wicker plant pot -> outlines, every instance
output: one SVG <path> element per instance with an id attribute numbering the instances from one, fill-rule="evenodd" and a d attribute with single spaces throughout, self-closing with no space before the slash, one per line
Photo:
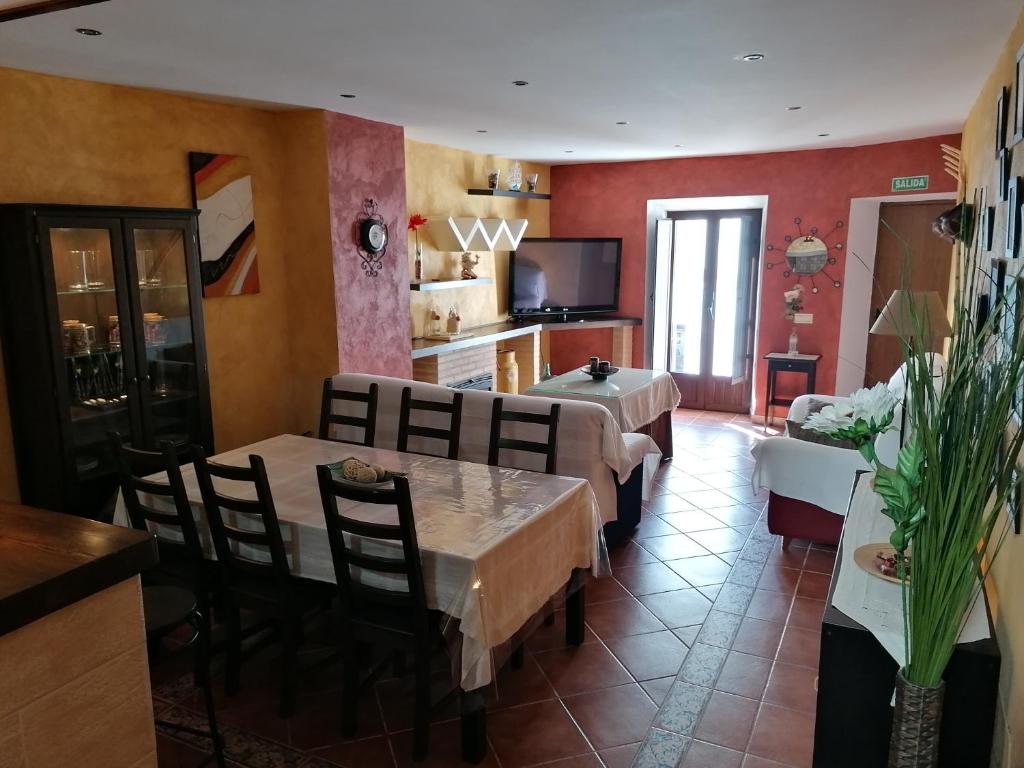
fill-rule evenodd
<path id="1" fill-rule="evenodd" d="M 909 682 L 901 669 L 897 676 L 894 711 L 888 764 L 889 768 L 935 768 L 938 764 L 938 752 L 944 690 L 944 682 L 935 687 L 922 687 Z"/>

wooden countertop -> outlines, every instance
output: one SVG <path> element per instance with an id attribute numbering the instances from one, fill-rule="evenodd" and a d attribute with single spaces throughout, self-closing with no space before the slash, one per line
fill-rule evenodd
<path id="1" fill-rule="evenodd" d="M 417 338 L 412 340 L 412 358 L 416 359 L 454 352 L 480 345 L 492 343 L 519 336 L 544 331 L 558 331 L 635 326 L 639 325 L 643 322 L 638 318 L 620 317 L 594 318 L 575 318 L 570 314 L 570 320 L 563 322 L 552 319 L 534 320 L 526 320 L 522 322 L 502 322 L 466 329 L 472 335 L 453 341 L 446 341 Z"/>
<path id="2" fill-rule="evenodd" d="M 155 538 L 147 533 L 124 527 L 109 525 L 82 518 L 14 504 L 0 502 L 0 635 L 10 632 L 135 575 L 158 563 L 158 552 Z"/>

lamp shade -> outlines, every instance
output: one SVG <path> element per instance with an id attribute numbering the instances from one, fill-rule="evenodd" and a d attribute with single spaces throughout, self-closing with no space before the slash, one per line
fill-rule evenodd
<path id="1" fill-rule="evenodd" d="M 937 291 L 917 291 L 895 290 L 870 329 L 870 334 L 896 336 L 908 339 L 936 339 L 950 336 L 952 332 L 942 301 Z"/>

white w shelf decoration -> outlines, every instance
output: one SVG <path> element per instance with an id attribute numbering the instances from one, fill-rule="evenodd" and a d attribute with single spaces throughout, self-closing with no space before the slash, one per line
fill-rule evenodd
<path id="1" fill-rule="evenodd" d="M 529 221 L 525 219 L 514 219 L 463 217 L 435 215 L 428 217 L 427 229 L 436 248 L 440 251 L 480 251 L 515 250 L 526 233 Z"/>

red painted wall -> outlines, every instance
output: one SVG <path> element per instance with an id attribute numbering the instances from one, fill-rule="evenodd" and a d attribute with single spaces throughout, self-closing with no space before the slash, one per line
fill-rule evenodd
<path id="1" fill-rule="evenodd" d="M 412 377 L 409 284 L 407 250 L 404 128 L 330 112 L 325 114 L 338 339 L 339 371 L 373 373 L 408 378 Z M 376 277 L 364 274 L 354 238 L 353 225 L 362 215 L 364 198 L 374 198 L 389 230 L 389 241 L 383 267 Z"/>
<path id="2" fill-rule="evenodd" d="M 930 175 L 929 192 L 956 191 L 954 179 L 944 172 L 939 143 L 960 146 L 959 134 L 916 140 L 836 149 L 618 163 L 560 166 L 552 168 L 551 236 L 606 236 L 623 238 L 620 314 L 643 318 L 645 307 L 647 244 L 646 206 L 649 199 L 750 195 L 768 195 L 766 242 L 782 249 L 786 234 L 796 234 L 793 217 L 801 217 L 805 229 L 814 226 L 827 233 L 838 219 L 847 224 L 851 198 L 890 195 L 893 176 Z M 823 393 L 834 393 L 841 308 L 843 291 L 826 283 L 817 296 L 806 291 L 805 311 L 814 314 L 814 323 L 799 330 L 801 352 L 820 353 L 817 389 Z M 782 269 L 765 270 L 762 257 L 760 318 L 755 355 L 786 349 L 791 323 L 783 318 L 782 293 L 796 281 L 782 276 Z M 593 354 L 609 357 L 611 350 L 611 331 L 594 330 L 551 335 L 551 363 L 556 372 L 566 371 Z M 633 365 L 643 367 L 645 334 L 640 326 L 634 330 Z M 763 399 L 766 372 L 760 366 L 755 383 L 758 400 Z M 843 249 L 832 271 L 842 281 L 847 254 Z"/>

